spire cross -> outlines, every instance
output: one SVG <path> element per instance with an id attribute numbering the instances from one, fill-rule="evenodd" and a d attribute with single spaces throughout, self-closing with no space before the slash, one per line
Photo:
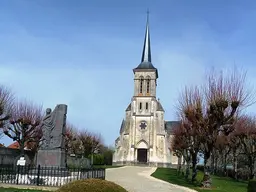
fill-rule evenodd
<path id="1" fill-rule="evenodd" d="M 147 11 L 147 22 L 149 18 L 149 13 L 150 13 L 148 8 Z"/>

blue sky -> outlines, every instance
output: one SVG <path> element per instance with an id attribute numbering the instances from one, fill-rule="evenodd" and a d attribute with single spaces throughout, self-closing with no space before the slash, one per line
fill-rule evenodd
<path id="1" fill-rule="evenodd" d="M 218 69 L 233 67 L 234 63 L 238 66 L 248 71 L 248 79 L 252 86 L 256 84 L 255 72 L 256 48 L 256 2 L 247 0 L 242 1 L 238 0 L 196 0 L 192 1 L 186 0 L 128 0 L 91 0 L 0 0 L 0 83 L 7 85 L 14 91 L 18 98 L 25 98 L 48 107 L 54 108 L 56 104 L 63 103 L 68 104 L 68 120 L 80 129 L 86 129 L 101 133 L 106 144 L 113 144 L 118 134 L 124 111 L 131 99 L 133 92 L 133 76 L 132 69 L 138 65 L 140 61 L 144 36 L 147 7 L 150 11 L 150 24 L 152 55 L 153 65 L 159 69 L 158 95 L 166 111 L 165 120 L 175 120 L 175 105 L 180 92 L 184 85 L 201 84 L 204 79 L 205 72 L 213 66 Z M 247 112 L 253 112 L 256 107 L 252 105 Z M 5 138 L 0 142 L 11 143 L 9 139 Z"/>

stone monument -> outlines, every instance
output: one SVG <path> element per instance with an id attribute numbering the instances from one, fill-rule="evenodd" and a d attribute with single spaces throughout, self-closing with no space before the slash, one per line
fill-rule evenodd
<path id="1" fill-rule="evenodd" d="M 66 123 L 67 105 L 63 104 L 58 104 L 53 111 L 50 108 L 46 109 L 46 114 L 42 121 L 43 122 L 39 125 L 42 129 L 43 134 L 39 149 L 37 155 L 37 165 L 39 165 L 42 167 L 53 167 L 66 168 L 66 158 L 65 141 Z"/>

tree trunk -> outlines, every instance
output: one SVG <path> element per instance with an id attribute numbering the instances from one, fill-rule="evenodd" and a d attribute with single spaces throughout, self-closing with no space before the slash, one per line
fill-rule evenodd
<path id="1" fill-rule="evenodd" d="M 238 180 L 237 169 L 238 162 L 237 161 L 237 157 L 235 153 L 233 153 L 233 165 L 234 175 L 234 179 Z"/>
<path id="2" fill-rule="evenodd" d="M 197 162 L 197 155 L 193 155 L 192 158 L 192 182 L 196 181 L 197 171 L 197 166 L 196 168 Z"/>
<path id="3" fill-rule="evenodd" d="M 225 153 L 224 156 L 224 161 L 223 165 L 224 171 L 224 176 L 227 176 L 227 153 Z"/>
<path id="4" fill-rule="evenodd" d="M 249 159 L 249 168 L 250 174 L 249 179 L 254 179 L 254 166 L 255 162 L 254 162 L 252 157 L 251 156 L 247 159 Z"/>
<path id="5" fill-rule="evenodd" d="M 213 174 L 216 174 L 218 167 L 218 156 L 216 154 L 214 162 L 214 170 Z"/>
<path id="6" fill-rule="evenodd" d="M 204 155 L 204 173 L 208 171 L 207 167 L 207 163 L 208 159 L 207 158 L 206 159 Z"/>
<path id="7" fill-rule="evenodd" d="M 20 146 L 20 154 L 23 158 L 24 157 L 24 153 L 25 143 L 24 139 L 21 139 L 20 142 L 18 142 Z"/>
<path id="8" fill-rule="evenodd" d="M 190 163 L 188 160 L 186 163 L 186 168 L 185 179 L 188 179 L 190 174 Z"/>
<path id="9" fill-rule="evenodd" d="M 177 171 L 178 169 L 178 174 L 182 173 L 181 172 L 182 166 L 182 156 L 180 157 L 178 157 L 178 168 Z"/>
<path id="10" fill-rule="evenodd" d="M 182 175 L 185 175 L 185 169 L 186 171 L 185 164 L 186 162 L 184 156 L 183 157 L 182 170 Z"/>
<path id="11" fill-rule="evenodd" d="M 201 183 L 203 186 L 203 187 L 207 188 L 211 187 L 211 179 L 210 175 L 208 171 L 207 163 L 209 156 L 205 155 L 204 156 L 204 174 L 203 179 Z"/>
<path id="12" fill-rule="evenodd" d="M 214 168 L 215 160 L 215 156 L 212 152 L 211 159 L 211 174 L 214 174 Z"/>
<path id="13" fill-rule="evenodd" d="M 224 159 L 225 154 L 224 156 L 223 151 L 220 155 L 221 159 L 221 166 L 220 175 L 224 176 L 225 175 L 224 166 L 225 162 L 224 161 L 225 157 Z"/>

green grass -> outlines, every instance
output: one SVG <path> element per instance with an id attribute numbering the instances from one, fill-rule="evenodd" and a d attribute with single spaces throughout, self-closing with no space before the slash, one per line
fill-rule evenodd
<path id="1" fill-rule="evenodd" d="M 97 168 L 106 168 L 104 169 L 111 168 L 118 168 L 123 166 L 119 166 L 107 165 L 95 165 L 92 167 Z"/>
<path id="2" fill-rule="evenodd" d="M 36 190 L 24 189 L 10 188 L 4 188 L 0 187 L 0 192 L 46 192 L 48 191 Z"/>
<path id="3" fill-rule="evenodd" d="M 186 181 L 184 177 L 180 175 L 178 175 L 176 169 L 164 168 L 158 168 L 151 176 L 168 182 L 171 183 L 197 190 L 197 191 L 202 192 L 247 192 L 247 187 L 248 183 L 246 182 L 242 182 L 236 181 L 230 178 L 225 177 L 211 176 L 212 180 L 212 189 L 203 189 L 199 186 L 199 182 L 195 183 L 195 184 L 189 181 Z M 201 181 L 203 177 L 203 173 L 202 172 L 198 172 L 197 179 L 197 181 Z"/>

